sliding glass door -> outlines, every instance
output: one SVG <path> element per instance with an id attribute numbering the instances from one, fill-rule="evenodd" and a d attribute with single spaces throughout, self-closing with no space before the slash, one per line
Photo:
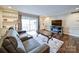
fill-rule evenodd
<path id="1" fill-rule="evenodd" d="M 36 31 L 37 29 L 37 20 L 31 20 L 30 22 L 29 20 L 30 29 L 28 30 L 32 31 Z"/>
<path id="2" fill-rule="evenodd" d="M 23 19 L 22 20 L 22 30 L 30 31 L 29 30 L 29 20 Z"/>
<path id="3" fill-rule="evenodd" d="M 32 31 L 37 31 L 38 29 L 38 17 L 34 17 L 28 16 L 29 17 L 25 16 L 27 17 L 22 17 L 22 30 L 26 30 L 27 32 Z"/>

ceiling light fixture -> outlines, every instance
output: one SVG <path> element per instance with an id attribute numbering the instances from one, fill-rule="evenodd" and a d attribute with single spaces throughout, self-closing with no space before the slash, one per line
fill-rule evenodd
<path id="1" fill-rule="evenodd" d="M 11 9 L 13 7 L 9 6 L 7 7 Z"/>

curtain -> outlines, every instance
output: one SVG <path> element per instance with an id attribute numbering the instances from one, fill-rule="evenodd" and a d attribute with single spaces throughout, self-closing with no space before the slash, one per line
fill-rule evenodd
<path id="1" fill-rule="evenodd" d="M 18 30 L 22 30 L 22 19 L 21 21 L 22 15 L 18 15 Z"/>
<path id="2" fill-rule="evenodd" d="M 26 16 L 22 16 L 22 30 L 31 31 L 37 31 L 38 29 L 38 16 L 30 15 L 24 15 Z"/>

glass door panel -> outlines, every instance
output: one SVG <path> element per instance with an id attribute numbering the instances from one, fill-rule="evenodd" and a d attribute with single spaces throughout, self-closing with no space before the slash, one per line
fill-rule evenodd
<path id="1" fill-rule="evenodd" d="M 31 20 L 30 23 L 30 31 L 36 31 L 37 29 L 37 21 L 35 20 Z"/>
<path id="2" fill-rule="evenodd" d="M 22 30 L 31 31 L 36 31 L 38 28 L 38 23 L 37 19 L 32 20 L 28 19 L 22 19 Z"/>

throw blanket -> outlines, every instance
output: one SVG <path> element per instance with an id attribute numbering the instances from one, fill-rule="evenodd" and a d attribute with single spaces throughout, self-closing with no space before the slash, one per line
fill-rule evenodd
<path id="1" fill-rule="evenodd" d="M 45 36 L 41 34 L 37 34 L 39 35 L 34 39 L 36 40 L 41 44 L 45 44 L 49 45 L 50 49 L 50 53 L 56 53 L 63 44 L 64 42 L 55 38 L 51 37 L 53 38 L 49 39 L 49 42 L 48 39 L 46 36 Z M 46 42 L 48 41 L 48 43 Z"/>
<path id="2" fill-rule="evenodd" d="M 55 38 L 51 38 L 48 43 L 48 44 L 50 47 L 50 53 L 56 53 L 62 45 L 64 42 Z"/>

